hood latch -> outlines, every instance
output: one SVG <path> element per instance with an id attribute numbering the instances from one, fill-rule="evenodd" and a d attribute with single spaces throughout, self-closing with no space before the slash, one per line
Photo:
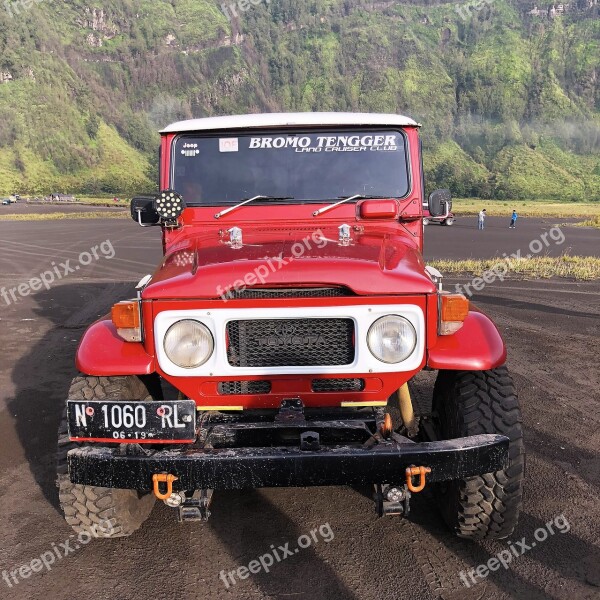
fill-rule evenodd
<path id="1" fill-rule="evenodd" d="M 339 227 L 339 241 L 340 245 L 345 246 L 349 246 L 351 243 L 351 228 L 349 224 L 344 224 Z"/>
<path id="2" fill-rule="evenodd" d="M 237 249 L 241 248 L 243 245 L 243 232 L 241 228 L 237 227 L 232 228 L 227 231 L 230 235 L 230 243 L 232 248 Z"/>

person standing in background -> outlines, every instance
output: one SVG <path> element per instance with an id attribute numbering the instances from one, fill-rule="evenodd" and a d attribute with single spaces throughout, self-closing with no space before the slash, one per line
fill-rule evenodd
<path id="1" fill-rule="evenodd" d="M 516 222 L 518 218 L 518 214 L 517 213 L 514 209 L 511 218 L 511 220 L 509 228 L 516 228 Z"/>
<path id="2" fill-rule="evenodd" d="M 485 227 L 486 209 L 484 209 L 479 213 L 478 218 L 478 230 L 483 230 Z"/>

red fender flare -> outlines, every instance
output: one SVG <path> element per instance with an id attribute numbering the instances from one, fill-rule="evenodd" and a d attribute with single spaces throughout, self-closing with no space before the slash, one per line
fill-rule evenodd
<path id="1" fill-rule="evenodd" d="M 483 313 L 471 305 L 471 309 L 461 329 L 453 335 L 438 337 L 436 346 L 429 350 L 427 364 L 429 368 L 443 370 L 461 370 L 478 371 L 489 370 L 503 365 L 506 361 L 507 353 L 503 339 L 494 323 Z"/>
<path id="2" fill-rule="evenodd" d="M 147 375 L 155 372 L 155 358 L 147 353 L 142 343 L 136 343 L 126 342 L 117 335 L 116 329 L 110 318 L 104 318 L 91 325 L 85 333 L 79 345 L 76 356 L 76 367 L 82 373 L 92 376 L 112 376 Z"/>

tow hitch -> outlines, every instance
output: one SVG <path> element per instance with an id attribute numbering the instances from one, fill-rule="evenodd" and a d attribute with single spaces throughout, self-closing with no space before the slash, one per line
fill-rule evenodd
<path id="1" fill-rule="evenodd" d="M 167 507 L 178 509 L 178 522 L 201 521 L 207 521 L 211 515 L 209 508 L 213 494 L 213 490 L 206 489 L 189 492 L 184 491 L 176 492 L 173 491 L 173 482 L 180 480 L 177 476 L 170 474 L 153 474 L 153 492 L 156 498 L 164 502 Z M 160 487 L 163 482 L 166 486 L 166 491 L 162 492 Z"/>
<path id="2" fill-rule="evenodd" d="M 411 495 L 406 485 L 400 486 L 376 484 L 375 489 L 374 497 L 376 512 L 379 517 L 391 515 L 406 517 L 410 511 L 410 501 Z"/>
<path id="3" fill-rule="evenodd" d="M 403 485 L 388 485 L 376 484 L 374 498 L 376 506 L 376 513 L 381 517 L 387 515 L 393 515 L 407 517 L 410 511 L 410 499 L 413 493 L 419 493 L 424 490 L 426 483 L 426 475 L 430 473 L 432 468 L 411 466 L 406 469 L 406 483 Z M 420 476 L 418 485 L 413 484 L 413 477 Z"/>
<path id="4" fill-rule="evenodd" d="M 184 494 L 185 499 L 182 504 L 178 507 L 178 522 L 207 522 L 211 515 L 211 513 L 209 509 L 213 494 L 213 490 L 195 490 L 191 496 Z"/>

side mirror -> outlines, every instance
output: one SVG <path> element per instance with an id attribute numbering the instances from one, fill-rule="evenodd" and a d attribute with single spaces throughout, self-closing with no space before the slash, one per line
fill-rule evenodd
<path id="1" fill-rule="evenodd" d="M 152 226 L 160 224 L 160 218 L 154 207 L 155 197 L 134 197 L 131 202 L 131 216 L 133 220 L 141 226 L 146 227 Z"/>
<path id="2" fill-rule="evenodd" d="M 437 190 L 431 193 L 429 197 L 429 211 L 432 217 L 436 217 L 447 216 L 451 209 L 452 203 L 452 199 L 451 192 L 445 188 L 440 190 Z"/>

